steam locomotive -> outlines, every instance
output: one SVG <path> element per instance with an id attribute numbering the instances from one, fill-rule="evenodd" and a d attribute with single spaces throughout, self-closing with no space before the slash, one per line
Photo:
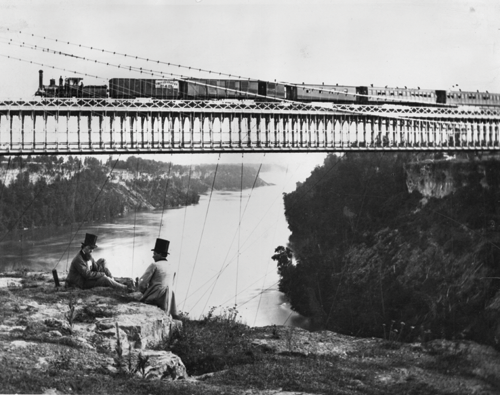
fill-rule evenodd
<path id="1" fill-rule="evenodd" d="M 39 70 L 39 87 L 35 95 L 54 98 L 100 98 L 123 99 L 149 98 L 167 100 L 220 100 L 224 99 L 243 100 L 272 101 L 290 100 L 301 102 L 329 102 L 333 103 L 374 105 L 387 104 L 433 106 L 451 105 L 456 106 L 479 106 L 483 107 L 494 106 L 500 107 L 500 94 L 485 92 L 471 92 L 436 90 L 379 87 L 301 84 L 296 85 L 256 80 L 214 79 L 200 79 L 192 78 L 184 80 L 166 79 L 150 79 L 110 78 L 109 85 L 84 85 L 81 78 L 59 78 L 59 84 L 52 78 L 49 85 L 43 85 L 43 71 Z"/>

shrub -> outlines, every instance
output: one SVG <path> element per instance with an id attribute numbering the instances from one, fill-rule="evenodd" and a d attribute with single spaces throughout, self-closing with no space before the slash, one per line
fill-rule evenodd
<path id="1" fill-rule="evenodd" d="M 179 356 L 184 363 L 189 375 L 196 375 L 223 370 L 234 365 L 247 363 L 252 361 L 249 342 L 247 336 L 251 329 L 237 321 L 238 313 L 236 307 L 226 308 L 216 314 L 216 310 L 213 306 L 207 315 L 198 321 L 183 319 L 183 330 L 174 336 L 169 346 L 170 350 Z"/>

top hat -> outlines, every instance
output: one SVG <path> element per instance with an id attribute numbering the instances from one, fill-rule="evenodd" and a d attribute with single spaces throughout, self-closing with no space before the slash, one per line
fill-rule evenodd
<path id="1" fill-rule="evenodd" d="M 158 253 L 167 255 L 168 254 L 169 244 L 170 242 L 167 240 L 159 238 L 157 238 L 156 241 L 154 249 L 151 250 L 154 251 Z"/>
<path id="2" fill-rule="evenodd" d="M 96 242 L 97 240 L 97 236 L 92 234 L 86 233 L 84 242 L 82 243 L 82 247 L 85 246 L 89 246 L 93 248 L 97 248 Z"/>

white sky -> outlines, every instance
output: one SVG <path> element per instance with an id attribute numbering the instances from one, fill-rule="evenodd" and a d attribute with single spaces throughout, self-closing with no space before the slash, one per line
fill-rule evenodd
<path id="1" fill-rule="evenodd" d="M 50 78 L 74 76 L 72 70 L 98 76 L 102 79 L 85 78 L 85 84 L 106 84 L 107 79 L 115 77 L 141 78 L 143 75 L 95 63 L 14 46 L 17 41 L 123 66 L 134 65 L 169 73 L 216 78 L 214 74 L 196 74 L 190 70 L 147 62 L 133 63 L 127 58 L 77 47 L 81 45 L 177 64 L 258 79 L 279 81 L 353 85 L 402 86 L 449 90 L 457 86 L 463 90 L 500 92 L 500 1 L 496 0 L 271 0 L 42 0 L 0 0 L 0 98 L 32 98 L 38 86 L 38 70 L 43 68 L 46 85 Z M 9 59 L 5 56 L 41 63 L 45 66 Z M 78 45 L 57 44 L 54 39 Z M 52 65 L 69 71 L 52 70 Z"/>

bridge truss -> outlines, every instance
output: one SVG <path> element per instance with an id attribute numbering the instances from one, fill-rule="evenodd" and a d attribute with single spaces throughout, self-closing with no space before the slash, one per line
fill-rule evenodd
<path id="1" fill-rule="evenodd" d="M 322 105 L 295 104 L 276 102 L 128 100 L 99 99 L 43 99 L 28 101 L 0 101 L 0 155 L 54 154 L 161 153 L 238 152 L 318 152 L 406 150 L 498 150 L 500 146 L 500 108 L 414 107 L 402 106 Z"/>

